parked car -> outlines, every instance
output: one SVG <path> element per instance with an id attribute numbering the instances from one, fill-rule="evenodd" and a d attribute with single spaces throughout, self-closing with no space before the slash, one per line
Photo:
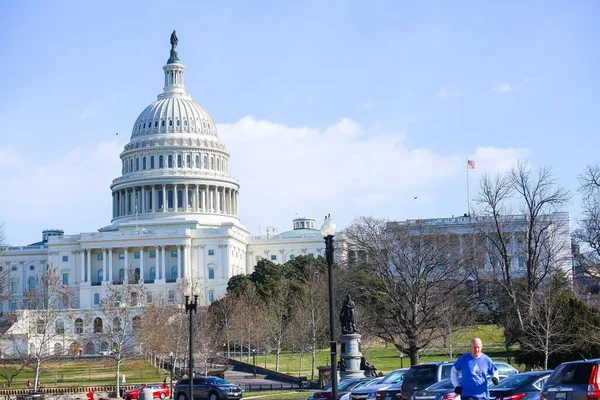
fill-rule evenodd
<path id="1" fill-rule="evenodd" d="M 384 377 L 376 377 L 374 378 L 367 378 L 371 380 L 369 380 L 359 383 L 354 389 L 360 388 L 361 387 L 365 387 L 371 385 L 375 385 L 379 383 L 383 378 Z M 351 391 L 350 391 L 340 397 L 339 400 L 350 400 L 350 397 Z"/>
<path id="2" fill-rule="evenodd" d="M 540 400 L 577 400 L 600 399 L 600 382 L 599 375 L 600 359 L 565 362 L 556 367 L 550 376 L 546 381 L 540 395 Z"/>
<path id="3" fill-rule="evenodd" d="M 241 399 L 243 395 L 243 390 L 239 385 L 229 382 L 219 377 L 213 376 L 193 377 L 193 400 L 202 400 L 206 399 L 210 400 L 227 399 Z M 174 386 L 175 400 L 188 400 L 189 386 L 190 382 L 189 378 L 180 378 Z"/>
<path id="4" fill-rule="evenodd" d="M 152 390 L 153 398 L 157 398 L 164 399 L 170 395 L 169 388 L 164 386 L 160 384 L 145 384 L 141 385 L 134 386 L 134 389 L 126 391 L 123 396 L 125 400 L 136 400 L 141 392 L 146 389 Z"/>
<path id="5" fill-rule="evenodd" d="M 354 378 L 342 380 L 338 383 L 338 400 L 347 393 L 356 387 L 362 386 L 362 384 L 372 381 L 375 378 L 362 377 L 364 378 Z M 326 399 L 331 399 L 332 392 L 330 387 L 329 389 L 315 392 L 312 396 L 310 396 L 305 400 Z"/>
<path id="6" fill-rule="evenodd" d="M 553 371 L 533 371 L 516 374 L 502 380 L 498 386 L 490 386 L 489 390 L 490 400 L 539 400 L 541 391 L 544 384 Z"/>
<path id="7" fill-rule="evenodd" d="M 450 378 L 446 378 L 422 390 L 415 391 L 411 399 L 406 400 L 460 400 L 460 397 L 454 393 L 454 386 L 452 383 Z M 378 392 L 376 399 L 379 400 L 398 400 L 402 398 L 401 384 L 399 385 L 394 385 L 387 389 Z M 488 377 L 488 386 L 492 386 L 491 377 Z M 501 380 L 506 376 L 500 375 Z"/>
<path id="8" fill-rule="evenodd" d="M 409 369 L 407 368 L 401 368 L 393 371 L 376 384 L 353 389 L 349 395 L 350 400 L 374 400 L 376 396 L 377 390 L 385 389 L 396 383 L 401 382 Z"/>

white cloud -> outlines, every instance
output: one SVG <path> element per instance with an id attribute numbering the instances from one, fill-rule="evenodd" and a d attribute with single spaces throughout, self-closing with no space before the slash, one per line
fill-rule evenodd
<path id="1" fill-rule="evenodd" d="M 450 86 L 445 86 L 440 89 L 436 97 L 439 98 L 452 98 L 461 97 L 463 93 L 462 94 L 462 90 L 456 87 Z"/>
<path id="2" fill-rule="evenodd" d="M 507 94 L 514 91 L 519 86 L 513 86 L 512 84 L 507 82 L 502 82 L 504 83 L 495 83 L 493 86 L 492 91 L 497 94 Z"/>
<path id="3" fill-rule="evenodd" d="M 474 154 L 469 158 L 476 161 L 476 169 L 492 173 L 504 173 L 510 170 L 516 163 L 519 160 L 527 159 L 531 152 L 525 148 L 507 148 L 485 147 L 477 147 Z"/>
<path id="4" fill-rule="evenodd" d="M 452 197 L 458 197 L 461 204 L 464 191 L 465 154 L 439 154 L 427 148 L 408 148 L 403 141 L 405 134 L 400 132 L 384 134 L 376 132 L 367 132 L 355 121 L 345 118 L 330 126 L 320 129 L 309 127 L 292 127 L 247 116 L 234 123 L 218 125 L 219 135 L 232 155 L 229 168 L 241 184 L 241 220 L 255 233 L 259 227 L 278 226 L 282 232 L 291 227 L 291 220 L 295 214 L 316 216 L 320 224 L 321 214 L 331 212 L 343 226 L 353 218 L 362 215 L 376 215 L 394 218 L 400 216 L 407 218 L 436 216 L 443 212 Z M 503 169 L 508 161 L 512 162 L 521 156 L 521 149 L 478 148 L 474 155 L 481 163 L 478 168 L 494 171 Z"/>

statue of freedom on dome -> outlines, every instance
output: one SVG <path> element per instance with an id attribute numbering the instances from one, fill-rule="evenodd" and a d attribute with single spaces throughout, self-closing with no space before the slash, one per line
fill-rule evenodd
<path id="1" fill-rule="evenodd" d="M 173 31 L 170 37 L 170 43 L 172 47 L 172 48 L 176 48 L 178 44 L 178 39 L 176 34 L 176 30 L 173 30 Z"/>

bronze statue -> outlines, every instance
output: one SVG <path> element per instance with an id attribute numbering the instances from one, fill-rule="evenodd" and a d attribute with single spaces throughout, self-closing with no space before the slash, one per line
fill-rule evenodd
<path id="1" fill-rule="evenodd" d="M 341 332 L 343 334 L 349 334 L 358 332 L 356 327 L 355 320 L 355 304 L 352 300 L 350 295 L 347 295 L 347 297 L 343 304 L 340 312 Z"/>
<path id="2" fill-rule="evenodd" d="M 178 39 L 176 34 L 176 30 L 174 30 L 171 35 L 170 38 L 170 43 L 172 47 L 172 48 L 176 48 L 178 44 Z"/>

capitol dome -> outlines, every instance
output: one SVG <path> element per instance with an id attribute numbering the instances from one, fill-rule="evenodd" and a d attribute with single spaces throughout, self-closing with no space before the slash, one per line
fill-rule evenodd
<path id="1" fill-rule="evenodd" d="M 196 221 L 204 225 L 219 225 L 225 222 L 239 223 L 238 207 L 239 182 L 228 173 L 229 154 L 224 144 L 219 140 L 215 123 L 203 107 L 192 100 L 191 95 L 184 90 L 184 67 L 178 57 L 176 40 L 172 45 L 169 59 L 164 67 L 164 86 L 156 101 L 145 108 L 135 121 L 130 140 L 120 155 L 122 162 L 122 175 L 114 180 L 111 186 L 113 194 L 113 223 L 155 221 L 176 218 Z"/>

